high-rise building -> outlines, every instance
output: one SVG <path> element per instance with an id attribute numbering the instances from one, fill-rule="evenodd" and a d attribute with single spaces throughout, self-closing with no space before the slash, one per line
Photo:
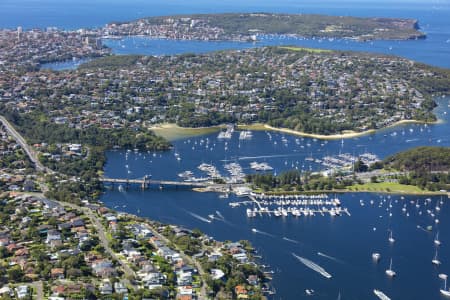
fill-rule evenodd
<path id="1" fill-rule="evenodd" d="M 23 30 L 24 29 L 20 26 L 18 26 L 17 29 L 17 40 L 20 41 Z"/>

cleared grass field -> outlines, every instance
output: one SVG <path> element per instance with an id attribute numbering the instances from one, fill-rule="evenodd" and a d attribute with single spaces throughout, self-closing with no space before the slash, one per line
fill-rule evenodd
<path id="1" fill-rule="evenodd" d="M 349 191 L 364 192 L 362 191 L 369 192 L 376 192 L 391 193 L 414 194 L 440 194 L 440 192 L 434 192 L 423 190 L 418 187 L 409 185 L 405 185 L 397 183 L 387 182 L 381 182 L 379 183 L 370 183 L 362 184 L 351 186 L 347 188 Z"/>
<path id="2" fill-rule="evenodd" d="M 292 47 L 286 46 L 288 47 L 279 47 L 280 49 L 284 49 L 294 51 L 303 51 L 313 53 L 327 53 L 332 52 L 331 50 L 319 49 L 312 48 L 300 47 Z"/>

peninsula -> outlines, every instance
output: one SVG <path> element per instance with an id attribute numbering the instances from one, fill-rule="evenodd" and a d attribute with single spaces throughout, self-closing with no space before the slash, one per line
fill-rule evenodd
<path id="1" fill-rule="evenodd" d="M 431 94 L 448 92 L 450 85 L 450 72 L 397 57 L 351 52 L 329 51 L 289 47 L 264 47 L 245 50 L 157 57 L 141 56 L 109 56 L 88 62 L 76 70 L 57 72 L 44 70 L 26 73 L 6 68 L 0 75 L 0 83 L 4 88 L 0 91 L 1 111 L 10 111 L 34 120 L 33 130 L 39 128 L 38 123 L 46 122 L 71 129 L 81 129 L 94 126 L 110 130 L 125 128 L 144 129 L 162 123 L 176 123 L 182 127 L 206 127 L 229 123 L 251 124 L 262 123 L 278 128 L 285 128 L 304 133 L 326 135 L 340 134 L 350 131 L 359 132 L 386 127 L 403 120 L 414 120 L 433 123 L 436 119 L 432 111 L 435 105 Z"/>
<path id="2" fill-rule="evenodd" d="M 109 36 L 140 35 L 159 38 L 198 40 L 219 40 L 252 41 L 258 40 L 258 35 L 289 35 L 298 37 L 343 38 L 361 40 L 392 39 L 401 40 L 425 38 L 425 34 L 420 32 L 417 20 L 411 19 L 389 18 L 360 18 L 356 17 L 298 14 L 250 13 L 226 13 L 222 14 L 203 14 L 170 16 L 145 18 L 129 22 L 112 22 L 103 28 L 103 33 Z"/>

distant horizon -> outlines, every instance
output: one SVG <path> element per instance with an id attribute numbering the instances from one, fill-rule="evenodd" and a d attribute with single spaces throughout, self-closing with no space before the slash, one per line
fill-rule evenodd
<path id="1" fill-rule="evenodd" d="M 166 15 L 202 13 L 258 12 L 318 14 L 344 16 L 369 17 L 397 17 L 418 19 L 421 25 L 424 16 L 435 18 L 429 14 L 446 14 L 450 9 L 450 0 L 435 0 L 431 2 L 422 0 L 398 0 L 394 2 L 386 0 L 377 1 L 371 0 L 345 0 L 341 3 L 334 0 L 326 0 L 319 3 L 312 0 L 301 1 L 295 0 L 282 0 L 275 2 L 268 0 L 250 0 L 243 2 L 236 0 L 226 0 L 213 5 L 207 0 L 195 0 L 187 3 L 183 0 L 171 0 L 164 2 L 153 0 L 99 0 L 95 1 L 87 0 L 1 0 L 0 5 L 0 28 L 8 28 L 12 29 L 20 26 L 25 29 L 55 27 L 62 29 L 94 28 L 103 26 L 107 23 L 115 21 L 127 21 L 146 17 Z"/>

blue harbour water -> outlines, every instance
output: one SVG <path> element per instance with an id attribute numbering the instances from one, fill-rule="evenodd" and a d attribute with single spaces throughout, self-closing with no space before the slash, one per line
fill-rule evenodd
<path id="1" fill-rule="evenodd" d="M 442 283 L 438 277 L 438 273 L 450 273 L 450 206 L 447 198 L 435 197 L 407 196 L 360 193 L 350 193 L 338 195 L 344 207 L 349 209 L 351 216 L 334 217 L 317 215 L 313 217 L 285 218 L 266 217 L 246 218 L 245 206 L 231 208 L 228 203 L 241 200 L 232 195 L 225 199 L 214 193 L 197 193 L 184 189 L 152 189 L 145 191 L 130 189 L 126 191 L 108 190 L 101 199 L 107 206 L 164 222 L 200 229 L 219 240 L 250 240 L 274 272 L 273 283 L 277 291 L 274 299 L 337 299 L 340 292 L 341 299 L 376 299 L 372 289 L 380 289 L 393 299 L 445 299 L 438 293 Z M 258 43 L 179 41 L 137 38 L 104 41 L 117 54 L 138 54 L 161 55 L 191 52 L 198 53 L 227 49 L 239 49 L 263 45 L 294 44 L 308 47 L 375 52 L 397 55 L 450 69 L 450 2 L 446 0 L 424 1 L 362 1 L 326 2 L 283 0 L 220 1 L 211 6 L 211 1 L 197 0 L 188 2 L 179 0 L 164 1 L 146 0 L 117 1 L 55 0 L 1 0 L 0 5 L 0 26 L 11 28 L 21 26 L 28 28 L 55 26 L 63 28 L 96 27 L 113 20 L 126 20 L 155 15 L 244 11 L 263 11 L 364 16 L 380 16 L 416 18 L 428 36 L 426 40 L 357 42 L 341 40 L 301 40 L 290 38 L 264 38 Z M 215 165 L 225 175 L 223 165 L 230 161 L 239 163 L 246 172 L 250 172 L 249 163 L 253 161 L 269 163 L 277 173 L 287 169 L 317 170 L 321 166 L 304 158 L 311 156 L 316 158 L 343 153 L 355 155 L 370 151 L 382 158 L 402 150 L 421 145 L 450 146 L 449 118 L 447 114 L 450 97 L 438 98 L 439 106 L 436 112 L 444 122 L 432 125 L 410 124 L 386 129 L 370 135 L 350 139 L 325 141 L 298 137 L 280 133 L 254 132 L 252 141 L 239 141 L 237 132 L 229 142 L 217 140 L 217 134 L 174 140 L 174 149 L 168 152 L 154 153 L 128 153 L 121 151 L 108 152 L 105 176 L 138 178 L 150 173 L 154 179 L 178 179 L 177 173 L 187 170 L 193 170 L 196 176 L 203 175 L 196 167 L 203 162 Z M 300 263 L 291 253 L 310 259 L 324 268 L 333 276 L 328 280 Z M 436 250 L 432 240 L 438 230 L 442 244 L 439 248 L 439 255 L 442 265 L 435 267 L 430 263 Z M 385 274 L 391 257 L 398 276 L 390 280 Z M 225 218 L 208 223 L 197 216 L 204 218 L 219 211 Z M 378 264 L 372 263 L 371 252 L 379 252 L 382 258 Z M 392 245 L 388 241 L 388 230 L 392 230 L 396 241 Z M 317 292 L 311 297 L 306 296 L 305 289 L 313 289 Z M 423 229 L 430 225 L 434 227 L 430 231 Z M 182 159 L 177 161 L 175 153 Z"/>
<path id="2" fill-rule="evenodd" d="M 134 188 L 126 191 L 110 190 L 104 195 L 103 201 L 110 207 L 169 223 L 175 223 L 191 228 L 199 228 L 206 233 L 220 240 L 233 240 L 248 239 L 256 246 L 264 261 L 275 271 L 273 283 L 278 291 L 274 299 L 299 299 L 306 297 L 305 289 L 315 289 L 315 299 L 336 299 L 339 291 L 343 299 L 375 299 L 372 290 L 377 287 L 394 299 L 440 299 L 438 273 L 450 271 L 450 259 L 446 240 L 450 240 L 450 208 L 446 197 L 439 213 L 433 219 L 425 210 L 433 210 L 442 197 L 431 197 L 432 202 L 424 207 L 426 197 L 389 195 L 361 193 L 352 193 L 337 195 L 349 210 L 352 216 L 331 217 L 327 215 L 295 218 L 258 217 L 251 219 L 246 217 L 246 206 L 231 208 L 228 203 L 243 200 L 232 195 L 224 200 L 214 193 L 196 193 L 181 189 L 167 188 L 161 191 L 154 187 L 146 192 Z M 154 153 L 129 153 L 121 151 L 109 151 L 105 172 L 106 176 L 138 178 L 151 174 L 154 179 L 177 179 L 180 172 L 191 169 L 198 178 L 203 174 L 196 167 L 202 163 L 210 163 L 216 166 L 222 174 L 226 174 L 223 164 L 230 162 L 238 162 L 246 172 L 251 172 L 249 165 L 251 161 L 266 162 L 273 167 L 275 172 L 293 168 L 317 170 L 320 166 L 313 162 L 304 161 L 306 157 L 320 158 L 345 152 L 355 155 L 370 151 L 382 158 L 402 150 L 421 145 L 433 145 L 450 146 L 450 135 L 446 111 L 450 98 L 440 98 L 437 113 L 442 120 L 442 124 L 426 125 L 412 124 L 386 129 L 375 134 L 349 139 L 324 141 L 287 135 L 280 133 L 260 131 L 254 132 L 252 141 L 240 141 L 236 131 L 230 141 L 217 140 L 217 133 L 174 141 L 174 148 L 171 152 Z M 310 259 L 319 264 L 332 274 L 332 279 L 327 279 L 302 265 L 291 253 Z M 438 229 L 443 242 L 439 252 L 442 265 L 436 269 L 431 263 L 435 250 L 433 240 Z M 384 272 L 388 265 L 392 256 L 398 277 L 392 280 L 387 278 Z M 226 218 L 208 223 L 201 219 L 218 211 Z M 382 256 L 380 263 L 374 264 L 371 258 L 371 252 L 380 252 Z M 393 230 L 396 241 L 392 246 L 388 241 L 388 229 Z M 393 203 L 391 218 L 388 211 L 389 202 Z M 423 229 L 430 225 L 434 227 L 430 233 Z M 318 252 L 331 256 L 335 259 L 319 256 Z M 417 199 L 421 206 L 420 210 L 414 206 Z M 251 232 L 254 227 L 261 233 Z M 406 204 L 407 212 L 401 211 Z M 360 206 L 360 200 L 364 201 L 364 206 Z M 435 225 L 436 217 L 440 222 Z"/>

